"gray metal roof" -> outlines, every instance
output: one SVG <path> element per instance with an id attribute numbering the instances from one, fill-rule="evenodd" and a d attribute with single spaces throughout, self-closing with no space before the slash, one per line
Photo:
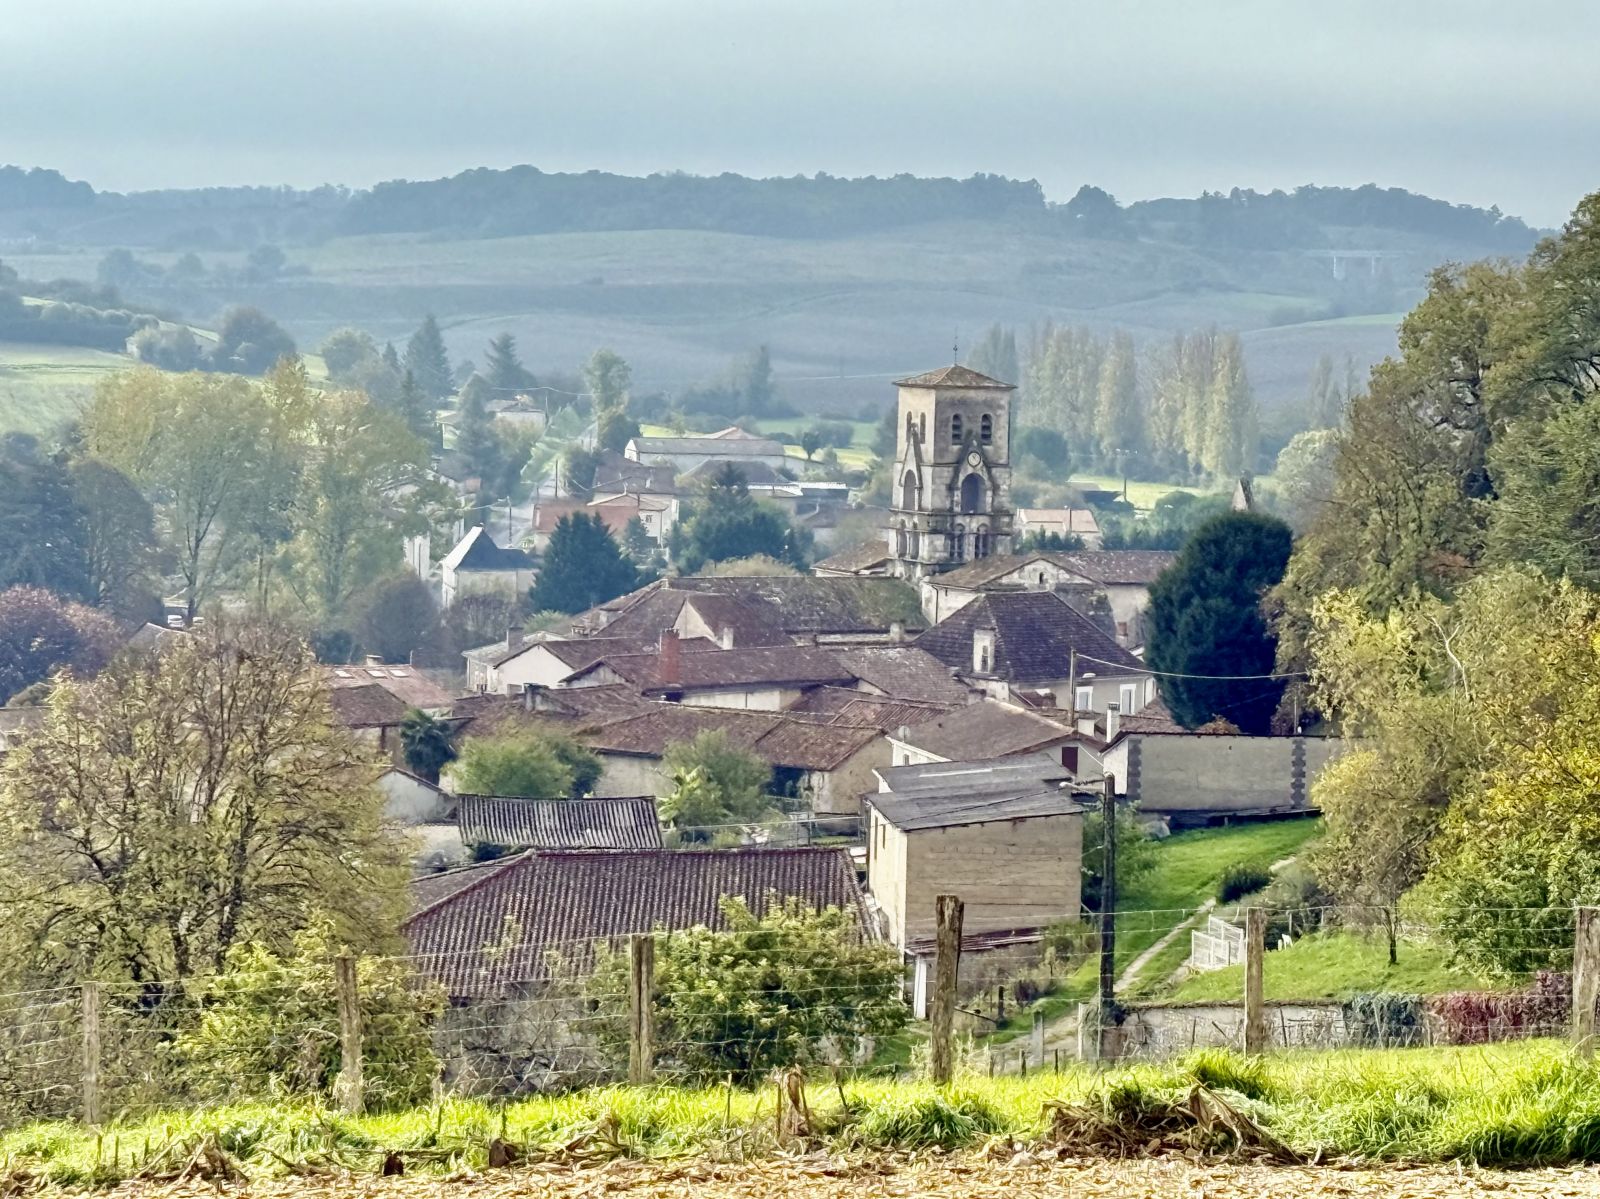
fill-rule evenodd
<path id="1" fill-rule="evenodd" d="M 888 793 L 867 796 L 865 800 L 891 824 L 905 832 L 1080 814 L 1086 810 L 1073 791 L 1053 788 L 1042 790 L 1035 786 L 1010 793 L 983 795 L 920 795 L 901 797 Z"/>
<path id="2" fill-rule="evenodd" d="M 1019 790 L 1071 779 L 1071 774 L 1053 754 L 1041 752 L 985 761 L 939 762 L 879 768 L 876 772 L 889 792 L 899 799 L 923 794 L 930 795 L 1015 793 Z"/>

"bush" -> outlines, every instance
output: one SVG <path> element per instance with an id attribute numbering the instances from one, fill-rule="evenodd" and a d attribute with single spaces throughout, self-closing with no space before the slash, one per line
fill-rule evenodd
<path id="1" fill-rule="evenodd" d="M 1266 867 L 1253 863 L 1237 862 L 1224 869 L 1218 884 L 1217 898 L 1220 903 L 1229 904 L 1266 888 L 1272 880 L 1271 872 Z"/>
<path id="2" fill-rule="evenodd" d="M 1260 1100 L 1270 1098 L 1270 1085 L 1265 1061 L 1258 1057 L 1243 1057 L 1224 1049 L 1204 1049 L 1191 1054 L 1181 1062 L 1181 1067 L 1199 1084 L 1215 1090 L 1229 1090 L 1251 1099 Z"/>
<path id="3" fill-rule="evenodd" d="M 910 1015 L 903 997 L 903 970 L 898 953 L 882 943 L 862 940 L 853 915 L 836 908 L 814 911 L 798 900 L 787 901 L 757 918 L 740 898 L 722 900 L 726 931 L 697 928 L 657 939 L 655 1042 L 664 1061 L 692 1078 L 715 1080 L 731 1076 L 746 1084 L 775 1069 L 827 1059 L 858 1059 L 868 1039 L 890 1036 L 902 1030 Z M 618 1064 L 627 1060 L 628 954 L 603 951 L 585 990 L 599 1014 L 589 1024 L 601 1045 Z"/>
<path id="4" fill-rule="evenodd" d="M 1427 1003 L 1427 1013 L 1434 1025 L 1437 1041 L 1448 1044 L 1483 1044 L 1528 1036 L 1561 1035 L 1566 1031 L 1571 1012 L 1571 976 L 1562 972 L 1538 971 L 1531 986 L 1515 992 L 1458 992 L 1432 997 Z"/>
<path id="5" fill-rule="evenodd" d="M 996 1108 L 984 1098 L 969 1092 L 950 1092 L 907 1098 L 898 1095 L 874 1105 L 863 1116 L 856 1130 L 861 1143 L 869 1147 L 911 1149 L 936 1148 L 952 1150 L 970 1146 L 982 1138 L 996 1134 L 1004 1128 L 1004 1120 Z"/>
<path id="6" fill-rule="evenodd" d="M 198 1027 L 180 1036 L 176 1051 L 200 1096 L 225 1096 L 242 1081 L 255 1086 L 267 1079 L 291 1094 L 331 1094 L 340 1069 L 339 1022 L 334 962 L 338 952 L 331 925 L 325 922 L 295 936 L 293 955 L 284 959 L 258 943 L 235 948 L 229 955 L 225 972 L 209 981 L 197 998 L 204 1011 Z M 367 1102 L 373 1107 L 396 1107 L 421 1102 L 429 1096 L 439 1065 L 431 1044 L 430 1024 L 444 1010 L 444 995 L 436 985 L 417 986 L 403 960 L 360 957 L 356 965 L 362 1024 L 362 1064 Z"/>
<path id="7" fill-rule="evenodd" d="M 1426 1041 L 1423 1000 L 1418 995 L 1383 992 L 1371 992 L 1354 995 L 1343 1006 L 1343 1016 L 1350 1044 L 1363 1047 L 1399 1047 L 1420 1045 Z"/>

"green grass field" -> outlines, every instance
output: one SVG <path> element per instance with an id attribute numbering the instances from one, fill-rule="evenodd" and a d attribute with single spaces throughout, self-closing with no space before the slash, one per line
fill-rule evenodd
<path id="1" fill-rule="evenodd" d="M 1299 819 L 1192 831 L 1174 835 L 1155 845 L 1153 868 L 1118 895 L 1116 968 L 1119 973 L 1174 928 L 1185 923 L 1214 893 L 1225 868 L 1241 861 L 1266 866 L 1295 854 L 1320 828 L 1320 820 Z M 1056 985 L 1056 990 L 1010 1016 L 987 1039 L 1001 1045 L 1030 1032 L 1035 1011 L 1043 1011 L 1048 1022 L 1064 1018 L 1095 993 L 1098 975 L 1098 959 L 1092 954 Z M 1140 973 L 1135 995 L 1156 987 L 1189 957 L 1189 938 L 1182 933 Z"/>
<path id="2" fill-rule="evenodd" d="M 0 430 L 45 434 L 79 415 L 91 400 L 97 383 L 110 375 L 135 365 L 129 356 L 78 347 L 0 342 Z"/>
<path id="3" fill-rule="evenodd" d="M 1263 965 L 1264 990 L 1267 1000 L 1341 1000 L 1365 992 L 1395 992 L 1413 994 L 1437 994 L 1451 991 L 1485 989 L 1489 984 L 1469 973 L 1449 967 L 1445 950 L 1438 945 L 1406 941 L 1399 944 L 1398 965 L 1390 967 L 1385 939 L 1341 932 L 1303 937 L 1288 948 L 1267 952 Z M 1201 973 L 1185 980 L 1166 997 L 1176 1001 L 1225 999 L 1236 1002 L 1243 993 L 1243 966 Z"/>
<path id="4" fill-rule="evenodd" d="M 944 1090 L 916 1081 L 811 1081 L 809 1103 L 814 1143 L 830 1149 L 952 1149 L 978 1146 L 996 1137 L 1036 1142 L 1047 1133 L 1047 1102 L 1082 1103 L 1133 1131 L 1154 1104 L 1181 1102 L 1198 1083 L 1218 1090 L 1265 1130 L 1305 1157 L 1358 1156 L 1381 1160 L 1461 1161 L 1514 1166 L 1600 1160 L 1600 1069 L 1553 1042 L 1528 1042 L 1488 1047 L 1291 1053 L 1256 1060 L 1208 1050 L 1169 1064 L 1035 1074 L 1025 1079 L 966 1077 Z M 612 1087 L 505 1101 L 446 1100 L 416 1109 L 353 1118 L 305 1099 L 155 1114 L 93 1130 L 69 1123 L 35 1124 L 0 1133 L 0 1151 L 10 1184 L 112 1185 L 162 1162 L 177 1170 L 208 1144 L 256 1175 L 280 1175 L 319 1164 L 374 1169 L 388 1151 L 408 1154 L 408 1171 L 447 1177 L 485 1166 L 488 1140 L 501 1137 L 536 1157 L 566 1153 L 662 1158 L 700 1154 L 758 1156 L 778 1152 L 771 1090 Z"/>

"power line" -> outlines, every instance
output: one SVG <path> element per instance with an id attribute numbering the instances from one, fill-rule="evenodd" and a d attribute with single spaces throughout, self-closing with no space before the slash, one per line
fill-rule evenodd
<path id="1" fill-rule="evenodd" d="M 1300 671 L 1264 674 L 1240 675 L 1209 675 L 1157 670 L 1146 666 L 1141 666 L 1141 672 L 1161 677 L 1217 681 L 1238 681 L 1299 678 L 1308 677 L 1308 672 Z M 1126 664 L 1101 659 L 1079 652 L 1075 655 L 1079 661 L 1088 661 L 1103 665 L 1125 668 Z"/>

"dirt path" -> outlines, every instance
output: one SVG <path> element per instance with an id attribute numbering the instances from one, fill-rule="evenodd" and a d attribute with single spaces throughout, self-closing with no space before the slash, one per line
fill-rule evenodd
<path id="1" fill-rule="evenodd" d="M 237 1186 L 198 1181 L 173 1184 L 129 1183 L 109 1194 L 134 1199 L 218 1199 L 219 1194 L 249 1199 L 593 1199 L 611 1195 L 653 1199 L 984 1199 L 999 1195 L 1009 1199 L 1170 1199 L 1478 1199 L 1489 1196 L 1600 1197 L 1600 1173 L 1593 1168 L 1498 1172 L 1452 1167 L 1355 1169 L 1198 1164 L 1179 1158 L 1131 1162 L 1041 1160 L 1023 1153 L 1008 1161 L 936 1153 L 848 1162 L 826 1157 L 800 1157 L 749 1164 L 612 1162 L 588 1167 L 543 1166 L 443 1179 L 432 1177 L 383 1179 L 355 1176 L 290 1179 Z"/>
<path id="2" fill-rule="evenodd" d="M 1115 981 L 1115 989 L 1120 992 L 1129 988 L 1150 961 L 1182 934 L 1191 931 L 1199 922 L 1216 908 L 1217 902 L 1214 898 L 1207 900 L 1190 916 L 1173 928 L 1129 963 Z"/>

